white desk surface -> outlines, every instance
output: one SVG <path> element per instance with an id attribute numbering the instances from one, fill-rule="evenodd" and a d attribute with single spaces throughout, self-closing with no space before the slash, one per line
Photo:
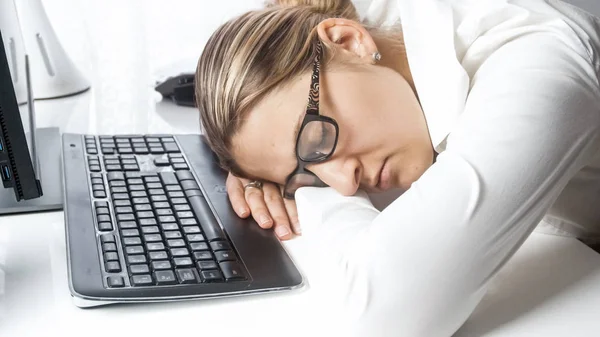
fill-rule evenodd
<path id="1" fill-rule="evenodd" d="M 335 313 L 327 312 L 309 286 L 295 292 L 213 300 L 109 306 L 92 309 L 79 309 L 71 302 L 67 278 L 63 212 L 50 212 L 24 215 L 0 217 L 0 336 L 15 337 L 58 335 L 67 336 L 159 336 L 170 334 L 200 336 L 336 336 L 337 328 L 325 325 Z M 185 1 L 53 0 L 44 3 L 65 48 L 91 81 L 92 90 L 74 97 L 37 103 L 38 126 L 59 126 L 63 132 L 92 133 L 180 133 L 199 132 L 198 115 L 195 109 L 178 107 L 169 102 L 159 102 L 160 98 L 152 89 L 156 69 L 183 58 L 197 58 L 211 31 L 224 19 L 253 6 L 261 1 L 231 0 L 217 2 Z M 600 334 L 600 322 L 596 314 L 600 299 L 600 255 L 573 239 L 534 233 L 494 280 L 490 292 L 456 336 L 591 336 Z M 319 279 L 303 261 L 308 251 L 304 240 L 300 238 L 284 243 L 310 282 Z"/>

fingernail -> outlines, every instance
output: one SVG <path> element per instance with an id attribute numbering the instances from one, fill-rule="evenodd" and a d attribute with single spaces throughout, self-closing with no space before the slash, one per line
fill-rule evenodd
<path id="1" fill-rule="evenodd" d="M 279 237 L 283 237 L 289 234 L 289 230 L 284 226 L 280 226 L 276 228 L 275 231 L 278 236 Z"/>
<path id="2" fill-rule="evenodd" d="M 301 227 L 300 227 L 299 223 L 294 223 L 296 224 L 293 224 L 294 231 L 295 231 L 297 235 L 301 235 L 302 233 Z"/>
<path id="3" fill-rule="evenodd" d="M 270 218 L 268 216 L 263 214 L 263 215 L 260 216 L 260 220 L 262 225 L 263 225 L 267 224 L 270 220 Z"/>
<path id="4" fill-rule="evenodd" d="M 248 212 L 249 211 L 245 208 L 241 208 L 240 207 L 239 212 L 241 216 L 246 216 Z"/>

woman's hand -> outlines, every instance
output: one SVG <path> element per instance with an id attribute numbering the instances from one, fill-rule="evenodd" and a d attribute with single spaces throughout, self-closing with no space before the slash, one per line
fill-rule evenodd
<path id="1" fill-rule="evenodd" d="M 229 173 L 226 182 L 226 186 L 230 201 L 237 215 L 242 218 L 246 218 L 251 214 L 260 227 L 264 229 L 274 228 L 275 233 L 280 239 L 285 240 L 291 239 L 294 233 L 298 235 L 301 234 L 295 201 L 283 198 L 279 186 L 273 183 L 267 182 L 263 182 L 262 189 L 251 187 L 244 189 L 245 185 L 251 181 L 237 177 Z"/>

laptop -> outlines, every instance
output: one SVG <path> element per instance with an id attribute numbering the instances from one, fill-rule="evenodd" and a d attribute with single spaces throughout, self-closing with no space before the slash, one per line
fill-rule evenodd
<path id="1" fill-rule="evenodd" d="M 272 231 L 260 229 L 252 219 L 240 219 L 231 207 L 225 187 L 227 173 L 220 168 L 204 137 L 198 134 L 167 134 L 99 135 L 66 133 L 62 135 L 61 149 L 62 178 L 69 287 L 75 306 L 90 307 L 111 304 L 189 300 L 265 293 L 297 289 L 304 285 L 303 277 L 282 244 Z M 2 140 L 13 147 L 12 153 L 25 153 L 26 145 L 22 142 L 23 125 L 17 121 L 18 110 L 5 47 L 0 43 L 0 71 L 2 88 L 0 120 L 15 120 L 8 129 L 2 128 Z M 20 186 L 27 187 L 25 197 L 34 198 L 42 194 L 39 182 L 31 170 L 33 166 L 30 156 L 24 156 L 27 160 L 13 163 L 5 162 L 0 148 L 0 169 L 8 167 L 10 176 L 3 175 L 4 187 L 12 187 L 17 176 Z"/>

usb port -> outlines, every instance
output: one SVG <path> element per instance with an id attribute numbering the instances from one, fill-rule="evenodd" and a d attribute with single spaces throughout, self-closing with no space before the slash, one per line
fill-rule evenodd
<path id="1" fill-rule="evenodd" d="M 11 175 L 10 176 L 10 171 L 7 165 L 2 165 L 1 169 L 2 173 L 2 179 L 5 181 L 10 181 Z"/>

